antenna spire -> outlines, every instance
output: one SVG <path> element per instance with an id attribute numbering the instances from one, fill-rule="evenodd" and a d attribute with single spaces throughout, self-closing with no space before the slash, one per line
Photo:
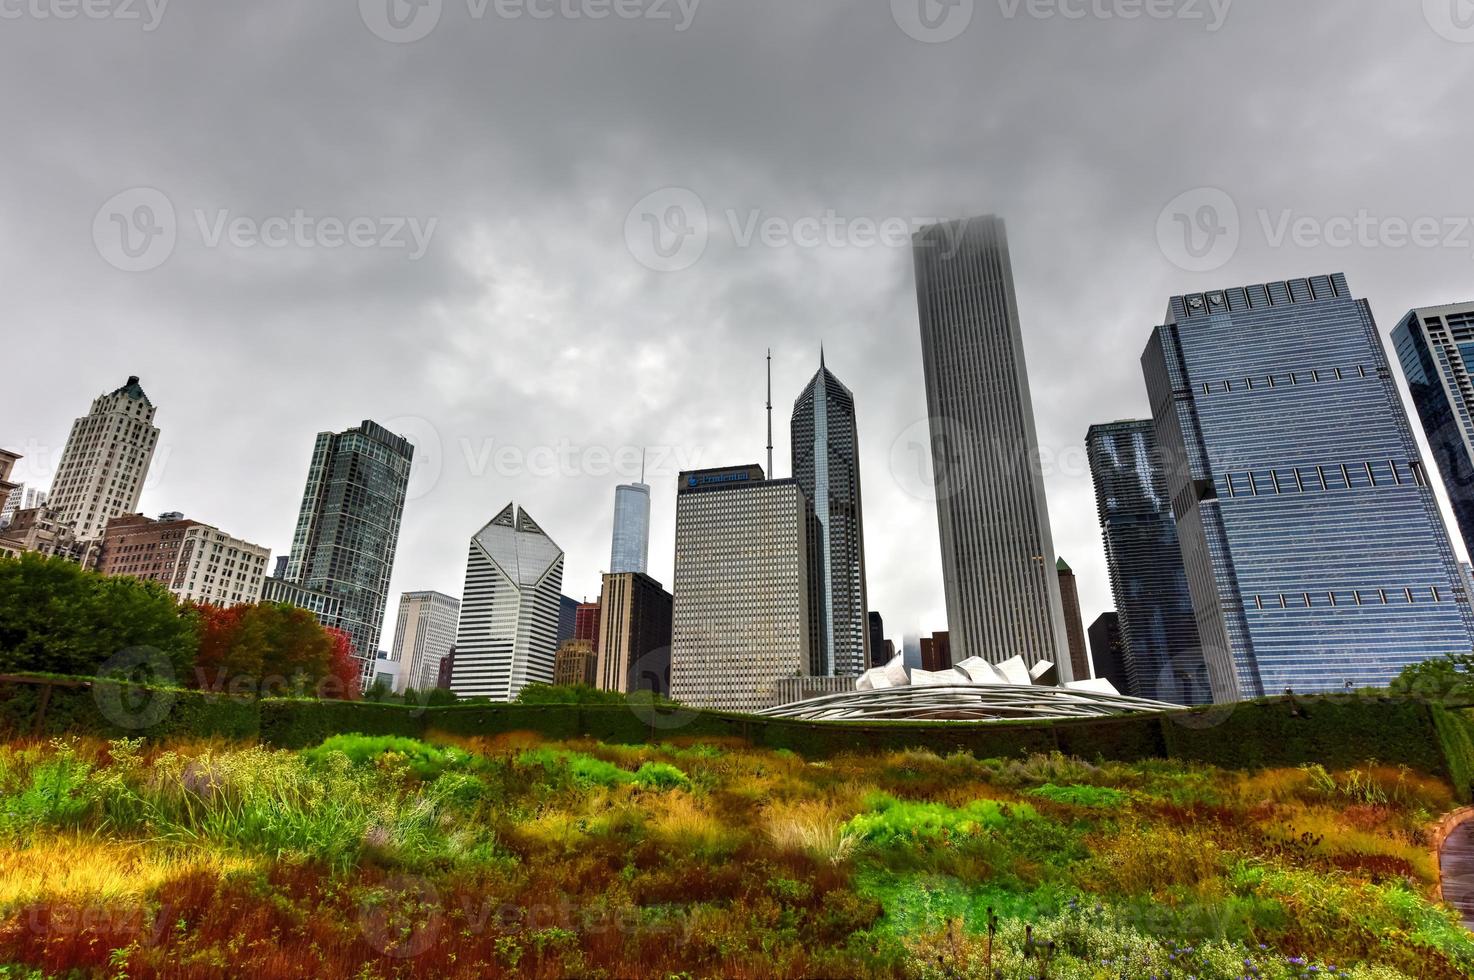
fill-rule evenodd
<path id="1" fill-rule="evenodd" d="M 771 348 L 767 349 L 767 399 L 766 403 L 767 419 L 767 479 L 774 479 L 773 466 L 772 412 Z"/>
<path id="2" fill-rule="evenodd" d="M 645 481 L 646 461 L 646 449 L 642 447 L 642 455 L 641 474 L 640 481 L 643 485 Z"/>

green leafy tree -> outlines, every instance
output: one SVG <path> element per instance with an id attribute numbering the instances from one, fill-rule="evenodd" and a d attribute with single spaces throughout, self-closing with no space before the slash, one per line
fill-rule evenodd
<path id="1" fill-rule="evenodd" d="M 1474 653 L 1449 655 L 1410 665 L 1404 669 L 1389 686 L 1394 693 L 1430 698 L 1443 698 L 1474 699 Z"/>
<path id="2" fill-rule="evenodd" d="M 16 558 L 0 558 L 0 671 L 48 673 L 93 676 L 112 658 L 127 651 L 144 650 L 156 655 L 182 682 L 192 669 L 198 645 L 199 618 L 192 608 L 181 606 L 162 584 L 92 573 L 65 559 L 29 553 Z"/>

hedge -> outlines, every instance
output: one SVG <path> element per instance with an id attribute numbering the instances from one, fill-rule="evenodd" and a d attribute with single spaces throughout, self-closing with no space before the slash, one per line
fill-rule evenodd
<path id="1" fill-rule="evenodd" d="M 148 738 L 191 737 L 243 739 L 258 737 L 260 712 L 255 702 L 221 694 L 179 689 L 161 689 L 101 680 L 48 679 L 32 682 L 0 681 L 0 734 L 46 737 L 68 734 L 88 735 L 104 738 L 144 737 Z"/>
<path id="2" fill-rule="evenodd" d="M 52 686 L 39 734 L 79 733 L 101 736 L 258 738 L 281 748 L 304 748 L 344 732 L 421 738 L 433 733 L 475 737 L 525 731 L 553 739 L 590 738 L 612 743 L 638 744 L 672 739 L 739 738 L 756 745 L 819 759 L 845 753 L 924 748 L 945 754 L 960 750 L 981 757 L 1018 757 L 1056 751 L 1083 758 L 1125 761 L 1166 758 L 1244 769 L 1315 763 L 1345 769 L 1372 760 L 1400 764 L 1452 780 L 1461 799 L 1469 799 L 1474 782 L 1474 713 L 1416 699 L 1359 695 L 1277 698 L 1163 714 L 1046 721 L 1008 721 L 987 723 L 905 722 L 878 723 L 812 722 L 708 711 L 591 704 L 480 704 L 427 707 L 365 702 L 281 699 L 245 701 L 223 695 L 181 690 L 162 691 L 106 681 L 0 681 L 0 734 L 32 735 L 42 685 Z M 166 709 L 153 724 L 140 727 L 158 696 Z"/>

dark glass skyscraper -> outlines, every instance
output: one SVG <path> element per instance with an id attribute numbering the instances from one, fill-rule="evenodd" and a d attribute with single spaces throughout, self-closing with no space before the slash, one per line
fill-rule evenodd
<path id="1" fill-rule="evenodd" d="M 1139 419 L 1091 426 L 1086 438 L 1113 597 L 1118 611 L 1126 686 L 1117 688 L 1140 697 L 1182 704 L 1201 704 L 1212 700 L 1191 597 L 1152 422 Z M 1097 675 L 1103 669 L 1097 658 Z"/>
<path id="2" fill-rule="evenodd" d="M 929 225 L 914 236 L 913 248 L 948 622 L 954 662 L 977 656 L 995 663 L 1021 655 L 1029 665 L 1047 659 L 1058 666 L 1062 680 L 1071 680 L 1070 660 L 1012 273 L 1004 222 L 994 216 Z"/>
<path id="3" fill-rule="evenodd" d="M 857 428 L 853 394 L 826 368 L 822 350 L 819 370 L 795 402 L 791 421 L 792 475 L 813 504 L 821 529 L 820 558 L 823 567 L 822 612 L 825 624 L 824 674 L 856 677 L 867 669 L 870 658 Z"/>
<path id="4" fill-rule="evenodd" d="M 413 445 L 370 420 L 342 433 L 323 432 L 317 436 L 287 570 L 287 579 L 306 588 L 342 599 L 342 622 L 353 643 L 355 653 L 371 669 L 377 655 L 413 453 Z"/>
<path id="5" fill-rule="evenodd" d="M 1175 297 L 1143 356 L 1143 366 L 1214 698 L 1223 702 L 1292 689 L 1307 692 L 1385 685 L 1407 664 L 1472 649 L 1470 603 L 1369 306 L 1351 296 L 1345 277 L 1338 274 Z"/>
<path id="6" fill-rule="evenodd" d="M 1436 464 L 1441 475 L 1466 547 L 1474 556 L 1474 379 L 1474 303 L 1412 310 L 1393 332 L 1393 341 Z"/>

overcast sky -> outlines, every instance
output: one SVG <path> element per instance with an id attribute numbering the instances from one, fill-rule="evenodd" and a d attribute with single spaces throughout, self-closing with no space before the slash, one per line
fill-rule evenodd
<path id="1" fill-rule="evenodd" d="M 329 0 L 274 2 L 0 0 L 0 266 L 5 298 L 0 444 L 25 454 L 17 476 L 47 486 L 71 423 L 96 395 L 140 374 L 163 433 L 142 509 L 176 510 L 283 553 L 289 546 L 315 433 L 377 419 L 414 440 L 419 464 L 404 518 L 384 640 L 389 643 L 400 590 L 461 592 L 467 538 L 514 498 L 567 550 L 566 593 L 593 597 L 608 560 L 614 486 L 634 476 L 636 447 L 649 446 L 653 496 L 651 574 L 670 584 L 676 471 L 762 460 L 764 350 L 772 346 L 778 475 L 788 476 L 788 415 L 824 344 L 830 367 L 857 395 L 871 598 L 892 637 L 945 626 L 935 512 L 907 448 L 926 414 L 907 230 L 925 219 L 997 212 L 1007 218 L 1056 546 L 1078 572 L 1086 625 L 1111 604 L 1083 438 L 1091 423 L 1147 414 L 1138 356 L 1172 293 L 1344 270 L 1388 333 L 1408 307 L 1472 299 L 1474 29 L 1453 0 L 954 0 L 683 0 Z"/>

